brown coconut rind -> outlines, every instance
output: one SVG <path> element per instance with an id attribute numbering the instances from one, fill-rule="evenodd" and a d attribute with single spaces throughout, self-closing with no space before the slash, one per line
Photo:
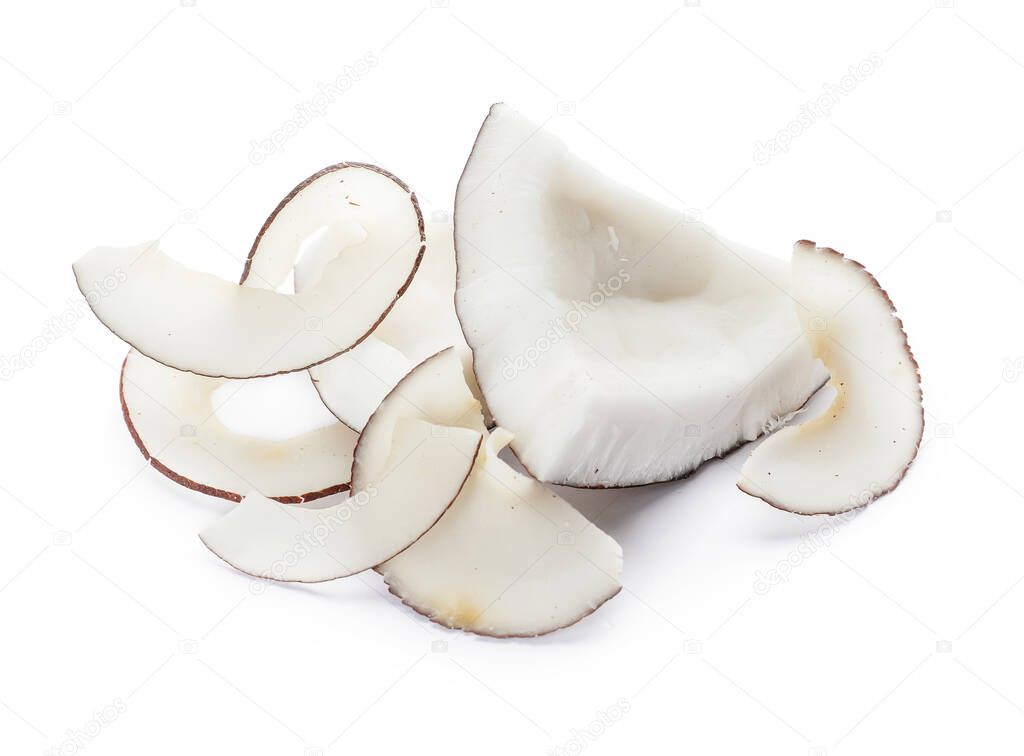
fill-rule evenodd
<path id="1" fill-rule="evenodd" d="M 416 613 L 430 621 L 449 629 L 483 637 L 498 639 L 525 639 L 542 637 L 561 630 L 574 626 L 594 613 L 606 603 L 619 594 L 622 589 L 621 585 L 587 612 L 581 614 L 565 624 L 536 633 L 524 634 L 509 633 L 505 634 L 491 633 L 464 627 L 449 623 L 433 615 L 428 609 L 415 604 L 402 597 L 385 578 L 385 583 L 390 594 L 399 599 L 401 603 Z M 379 568 L 373 568 L 380 574 Z"/>

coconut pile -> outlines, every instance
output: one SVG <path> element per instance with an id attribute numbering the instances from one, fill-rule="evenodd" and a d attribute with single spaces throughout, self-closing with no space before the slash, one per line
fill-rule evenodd
<path id="1" fill-rule="evenodd" d="M 380 167 L 359 163 L 333 164 L 297 185 L 269 216 L 257 235 L 237 284 L 180 265 L 151 241 L 131 248 L 95 248 L 72 266 L 82 292 L 112 275 L 123 282 L 102 298 L 87 298 L 96 317 L 130 347 L 120 377 L 123 418 L 139 450 L 155 469 L 182 486 L 238 503 L 199 535 L 211 552 L 247 575 L 281 581 L 320 582 L 375 569 L 400 601 L 441 625 L 496 637 L 539 636 L 576 623 L 619 592 L 623 560 L 620 546 L 545 484 L 615 489 L 673 480 L 766 434 L 742 467 L 737 487 L 777 508 L 804 515 L 836 514 L 863 506 L 897 486 L 917 453 L 924 427 L 918 368 L 890 298 L 865 268 L 835 250 L 799 240 L 787 261 L 724 239 L 711 228 L 608 178 L 516 111 L 499 103 L 485 119 L 458 185 L 453 223 L 426 223 L 411 187 Z M 336 423 L 277 441 L 236 432 L 218 420 L 215 393 L 229 383 L 304 370 Z M 827 409 L 799 424 L 792 422 L 823 384 L 834 394 Z M 514 454 L 525 474 L 507 464 Z"/>

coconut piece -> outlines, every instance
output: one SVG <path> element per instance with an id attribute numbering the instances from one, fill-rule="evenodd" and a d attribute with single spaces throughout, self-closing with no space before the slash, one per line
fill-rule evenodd
<path id="1" fill-rule="evenodd" d="M 481 441 L 481 434 L 465 428 L 449 428 L 406 417 L 394 423 L 389 458 L 382 461 L 380 482 L 355 489 L 339 503 L 322 509 L 283 505 L 254 492 L 248 495 L 239 505 L 199 535 L 205 546 L 234 567 L 256 577 L 293 582 L 319 582 L 344 577 L 368 569 L 406 548 L 436 521 L 459 493 Z"/>
<path id="2" fill-rule="evenodd" d="M 443 428 L 463 428 L 483 435 L 485 430 L 479 402 L 473 396 L 463 378 L 462 367 L 454 348 L 448 348 L 428 358 L 415 368 L 385 397 L 364 428 L 357 444 L 352 467 L 353 490 L 358 490 L 379 482 L 385 474 L 394 423 L 403 418 L 416 418 L 440 427 L 437 434 L 443 435 Z"/>
<path id="3" fill-rule="evenodd" d="M 159 250 L 156 242 L 125 248 L 96 248 L 73 265 L 81 291 L 89 291 L 98 280 L 118 281 L 103 297 L 89 297 L 89 303 L 97 317 L 116 334 L 145 355 L 171 367 L 213 377 L 258 377 L 307 368 L 352 348 L 380 323 L 411 281 L 424 251 L 424 227 L 417 200 L 405 184 L 380 169 L 359 164 L 343 164 L 323 170 L 294 189 L 270 218 L 254 245 L 244 282 L 252 271 L 251 258 L 259 251 L 260 285 L 240 287 L 212 275 L 186 268 Z M 272 290 L 284 267 L 292 268 L 304 238 L 331 223 L 343 223 L 347 232 L 335 235 L 346 245 L 325 265 L 317 283 L 293 296 Z M 337 208 L 345 207 L 345 218 L 337 221 Z"/>
<path id="4" fill-rule="evenodd" d="M 473 359 L 476 378 L 496 423 L 515 433 L 511 448 L 531 474 L 543 481 L 581 487 L 620 487 L 676 479 L 756 436 L 804 404 L 828 375 L 810 353 L 788 293 L 787 262 L 726 240 L 684 212 L 668 208 L 612 180 L 568 152 L 563 143 L 504 104 L 493 106 L 479 133 L 458 186 L 454 221 L 458 271 L 456 307 Z"/>
<path id="5" fill-rule="evenodd" d="M 235 433 L 217 418 L 213 394 L 228 380 L 179 372 L 130 349 L 121 369 L 120 394 L 123 416 L 137 447 L 153 467 L 174 481 L 193 490 L 238 502 L 246 492 L 255 490 L 280 502 L 301 503 L 346 490 L 357 434 L 338 422 L 282 440 L 272 440 Z"/>
<path id="6" fill-rule="evenodd" d="M 801 241 L 794 246 L 792 263 L 793 291 L 799 305 L 797 309 L 813 352 L 831 372 L 830 386 L 836 393 L 830 406 L 822 414 L 802 424 L 781 429 L 763 441 L 742 467 L 738 488 L 781 509 L 803 514 L 835 514 L 863 506 L 897 487 L 916 455 L 923 433 L 924 417 L 918 367 L 891 299 L 865 267 L 830 248 L 817 248 L 813 242 Z"/>
<path id="7" fill-rule="evenodd" d="M 536 481 L 513 470 L 496 455 L 511 440 L 511 434 L 499 427 L 489 435 L 461 494 L 438 522 L 413 545 L 378 568 L 391 592 L 416 611 L 445 626 L 496 637 L 517 637 L 541 635 L 571 625 L 593 612 L 620 590 L 622 551 L 618 544 L 565 501 Z"/>
<path id="8" fill-rule="evenodd" d="M 406 548 L 433 525 L 458 495 L 473 466 L 482 438 L 483 429 L 479 406 L 464 383 L 460 363 L 452 350 L 446 350 L 425 361 L 390 392 L 367 424 L 355 450 L 351 496 L 323 510 L 281 506 L 261 495 L 248 495 L 241 504 L 201 534 L 202 541 L 218 556 L 242 571 L 255 576 L 287 581 L 316 582 L 347 576 L 379 564 Z"/>
<path id="9" fill-rule="evenodd" d="M 472 375 L 471 356 L 454 310 L 455 264 L 452 223 L 437 222 L 426 225 L 426 252 L 414 280 L 402 298 L 375 331 L 354 349 L 327 362 L 309 369 L 310 375 L 325 404 L 340 420 L 356 430 L 361 429 L 370 415 L 396 383 L 425 358 L 449 346 L 456 346 L 467 375 Z M 325 264 L 336 251 L 324 236 L 308 248 L 295 266 L 295 285 L 297 291 L 316 282 Z"/>

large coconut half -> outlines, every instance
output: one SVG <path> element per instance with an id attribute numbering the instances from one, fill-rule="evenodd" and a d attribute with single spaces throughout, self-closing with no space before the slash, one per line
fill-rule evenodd
<path id="1" fill-rule="evenodd" d="M 836 392 L 832 404 L 819 416 L 800 425 L 784 428 L 763 441 L 743 466 L 738 485 L 742 490 L 780 508 L 803 514 L 836 513 L 860 507 L 895 488 L 916 456 L 923 431 L 924 416 L 918 368 L 891 300 L 872 275 L 858 263 L 829 248 L 816 248 L 813 242 L 801 241 L 793 247 L 793 292 L 799 304 L 797 309 L 814 353 L 831 372 L 830 387 Z"/>
<path id="2" fill-rule="evenodd" d="M 199 536 L 215 554 L 242 571 L 255 576 L 289 581 L 316 582 L 343 577 L 372 567 L 396 555 L 430 528 L 458 496 L 471 470 L 484 433 L 479 404 L 463 382 L 461 363 L 451 349 L 428 359 L 394 388 L 369 420 L 355 450 L 350 497 L 325 509 L 284 506 L 257 494 L 249 495 L 235 508 Z"/>
<path id="3" fill-rule="evenodd" d="M 258 281 L 278 281 L 282 270 L 290 269 L 305 238 L 319 228 L 338 233 L 340 251 L 325 265 L 317 283 L 294 295 L 276 292 L 274 283 L 240 287 L 210 274 L 188 269 L 161 252 L 155 242 L 128 248 L 96 248 L 82 257 L 73 267 L 83 293 L 100 281 L 116 281 L 103 297 L 89 297 L 89 304 L 102 323 L 142 353 L 170 367 L 209 376 L 247 378 L 304 369 L 350 349 L 377 326 L 409 284 L 424 251 L 424 227 L 417 200 L 405 184 L 381 169 L 360 164 L 342 164 L 323 170 L 294 189 L 272 215 L 253 248 L 262 250 Z M 250 262 L 242 281 L 253 275 Z M 345 216 L 339 220 L 338 207 L 345 207 Z"/>
<path id="4" fill-rule="evenodd" d="M 246 492 L 255 490 L 280 502 L 296 503 L 309 501 L 347 489 L 357 434 L 339 422 L 282 440 L 258 438 L 234 432 L 218 419 L 213 395 L 228 381 L 174 370 L 131 349 L 122 366 L 120 392 L 123 416 L 135 443 L 153 467 L 176 482 L 197 491 L 238 502 Z"/>
<path id="5" fill-rule="evenodd" d="M 481 390 L 497 423 L 516 434 L 510 446 L 529 471 L 540 480 L 582 487 L 618 487 L 674 479 L 756 437 L 801 406 L 827 377 L 805 340 L 788 294 L 788 263 L 721 238 L 711 228 L 613 181 L 568 152 L 563 143 L 510 108 L 495 104 L 482 126 L 458 186 L 454 218 L 458 271 L 456 304 Z"/>

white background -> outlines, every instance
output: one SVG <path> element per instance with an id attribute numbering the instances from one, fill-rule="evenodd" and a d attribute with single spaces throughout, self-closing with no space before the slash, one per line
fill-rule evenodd
<path id="1" fill-rule="evenodd" d="M 338 2 L 100 1 L 5 4 L 0 21 L 1 356 L 28 349 L 34 364 L 0 382 L 0 749 L 5 753 L 213 753 L 280 754 L 433 752 L 518 754 L 659 752 L 793 754 L 1004 752 L 1020 746 L 1024 732 L 1023 468 L 1017 430 L 1024 407 L 1020 206 L 1024 176 L 1024 37 L 1020 10 L 993 1 L 893 2 L 512 3 Z M 920 456 L 900 488 L 848 522 L 789 516 L 737 491 L 733 481 L 748 447 L 679 484 L 569 497 L 624 545 L 624 591 L 596 614 L 568 630 L 530 642 L 486 640 L 434 626 L 387 597 L 374 573 L 317 587 L 271 586 L 261 593 L 205 550 L 195 535 L 230 505 L 181 489 L 145 465 L 123 426 L 116 396 L 117 369 L 126 347 L 88 316 L 41 351 L 32 340 L 78 300 L 69 264 L 91 246 L 162 238 L 169 252 L 190 264 L 234 279 L 262 218 L 295 182 L 328 163 L 353 159 L 379 163 L 411 183 L 429 212 L 450 210 L 457 179 L 480 121 L 495 100 L 506 100 L 564 135 L 574 149 L 660 199 L 694 208 L 727 235 L 784 256 L 798 237 L 834 246 L 875 271 L 899 308 L 922 369 L 928 427 Z M 369 52 L 378 63 L 279 151 L 254 164 L 252 142 L 268 138 L 319 90 Z M 755 143 L 769 141 L 830 85 L 875 52 L 883 63 L 765 164 L 754 161 Z M 92 736 L 65 742 L 110 704 L 125 709 Z M 777 586 L 758 583 L 782 562 L 789 565 Z"/>

